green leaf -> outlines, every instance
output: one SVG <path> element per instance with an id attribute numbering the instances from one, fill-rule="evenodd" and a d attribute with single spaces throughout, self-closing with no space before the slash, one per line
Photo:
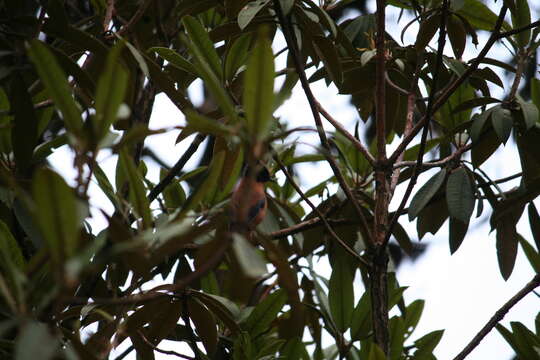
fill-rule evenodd
<path id="1" fill-rule="evenodd" d="M 414 343 L 418 350 L 414 354 L 413 359 L 420 359 L 425 356 L 431 355 L 433 351 L 440 341 L 443 335 L 444 330 L 436 330 L 426 335 L 415 341 Z"/>
<path id="2" fill-rule="evenodd" d="M 520 28 L 530 24 L 531 22 L 531 16 L 529 7 L 528 0 L 515 0 L 515 11 L 511 12 L 512 14 L 512 22 L 513 28 Z M 531 30 L 529 29 L 518 33 L 514 35 L 517 42 L 520 48 L 525 48 L 528 44 L 530 40 L 531 36 Z"/>
<path id="3" fill-rule="evenodd" d="M 415 47 L 417 51 L 423 51 L 429 43 L 435 34 L 438 30 L 440 26 L 441 21 L 441 17 L 437 15 L 432 15 L 420 23 L 420 27 L 418 31 L 418 35 L 416 39 Z"/>
<path id="4" fill-rule="evenodd" d="M 452 172 L 448 178 L 446 186 L 446 196 L 448 208 L 450 216 L 461 221 L 464 224 L 468 223 L 474 210 L 475 200 L 471 182 L 466 169 L 464 167 L 460 167 Z"/>
<path id="5" fill-rule="evenodd" d="M 66 183 L 62 177 L 53 171 L 45 168 L 37 170 L 34 177 L 32 187 L 35 204 L 36 205 L 35 214 L 43 236 L 47 243 L 51 257 L 55 262 L 60 263 L 74 254 L 78 246 L 79 238 L 79 230 L 82 224 L 74 192 Z"/>
<path id="6" fill-rule="evenodd" d="M 495 98 L 487 97 L 484 97 L 480 98 L 476 98 L 465 101 L 457 106 L 453 109 L 453 113 L 455 113 L 480 106 L 482 106 L 493 103 L 500 103 L 501 101 Z"/>
<path id="7" fill-rule="evenodd" d="M 171 64 L 176 67 L 186 72 L 196 75 L 198 74 L 196 67 L 183 57 L 175 51 L 171 49 L 162 47 L 153 47 L 148 50 L 154 52 Z"/>
<path id="8" fill-rule="evenodd" d="M 405 314 L 406 314 L 405 319 L 405 328 L 407 332 L 407 337 L 409 337 L 412 333 L 416 327 L 419 321 L 422 314 L 424 308 L 425 302 L 424 300 L 416 300 L 409 305 L 408 304 Z"/>
<path id="9" fill-rule="evenodd" d="M 124 99 L 127 87 L 128 74 L 120 60 L 120 57 L 124 46 L 121 42 L 113 47 L 108 56 L 104 70 L 101 74 L 98 82 L 97 91 L 95 98 L 95 109 L 96 111 L 93 122 L 96 135 L 97 136 L 96 143 L 100 141 L 107 133 L 110 127 L 116 120 L 118 115 L 118 111 Z"/>
<path id="10" fill-rule="evenodd" d="M 219 121 L 208 117 L 193 110 L 189 109 L 184 112 L 189 129 L 194 131 L 199 132 L 206 134 L 210 134 L 216 136 L 226 136 L 231 135 L 233 130 Z"/>
<path id="11" fill-rule="evenodd" d="M 503 144 L 505 144 L 509 137 L 512 129 L 513 121 L 512 116 L 510 110 L 503 108 L 500 106 L 495 106 L 491 114 L 492 124 L 496 134 Z"/>
<path id="12" fill-rule="evenodd" d="M 469 132 L 473 143 L 478 143 L 481 139 L 481 137 L 482 131 L 486 122 L 494 108 L 493 106 L 492 108 L 488 109 L 480 114 L 475 114 L 472 118 L 473 122 Z"/>
<path id="13" fill-rule="evenodd" d="M 209 65 L 212 71 L 219 79 L 223 78 L 221 62 L 220 58 L 208 33 L 201 23 L 195 18 L 191 16 L 186 16 L 181 20 L 187 32 L 190 41 L 197 53 L 196 59 Z"/>
<path id="14" fill-rule="evenodd" d="M 72 90 L 68 82 L 65 74 L 50 51 L 44 43 L 35 39 L 30 41 L 30 45 L 28 49 L 29 56 L 36 67 L 37 72 L 55 104 L 62 113 L 64 122 L 67 128 L 77 136 L 82 128 L 82 118 L 78 107 L 72 96 Z"/>
<path id="15" fill-rule="evenodd" d="M 238 20 L 237 18 L 239 28 L 242 30 L 249 25 L 249 24 L 259 11 L 266 6 L 269 0 L 256 0 L 248 3 L 241 9 L 238 15 Z"/>
<path id="16" fill-rule="evenodd" d="M 530 202 L 528 208 L 528 212 L 531 231 L 533 237 L 536 244 L 536 248 L 540 250 L 540 216 L 533 202 Z"/>
<path id="17" fill-rule="evenodd" d="M 216 325 L 217 325 L 213 315 L 208 309 L 195 298 L 188 298 L 189 315 L 195 326 L 195 329 L 202 341 L 209 357 L 212 358 L 216 350 L 218 341 L 218 334 Z"/>
<path id="18" fill-rule="evenodd" d="M 244 34 L 234 40 L 234 41 L 228 50 L 226 54 L 225 61 L 225 79 L 228 81 L 232 81 L 241 67 L 245 64 L 248 58 L 249 53 L 249 49 L 252 37 L 252 34 Z"/>
<path id="19" fill-rule="evenodd" d="M 514 267 L 518 248 L 518 235 L 516 229 L 516 224 L 519 217 L 514 214 L 511 216 L 504 216 L 497 220 L 496 228 L 497 232 L 496 235 L 496 245 L 499 268 L 503 279 L 506 280 L 510 277 Z"/>
<path id="20" fill-rule="evenodd" d="M 412 220 L 416 218 L 420 212 L 428 203 L 438 190 L 443 183 L 446 177 L 446 169 L 442 169 L 426 182 L 418 191 L 411 201 L 409 207 L 409 219 Z"/>
<path id="21" fill-rule="evenodd" d="M 247 319 L 245 323 L 245 328 L 253 337 L 265 332 L 272 323 L 276 320 L 277 316 L 287 301 L 287 296 L 285 291 L 280 289 L 270 294 L 260 303 L 256 306 Z"/>
<path id="22" fill-rule="evenodd" d="M 455 55 L 456 59 L 461 59 L 466 45 L 466 36 L 467 34 L 462 20 L 458 16 L 452 15 L 448 17 L 447 27 L 448 35 L 453 51 Z M 452 1 L 453 4 L 456 1 Z"/>
<path id="23" fill-rule="evenodd" d="M 237 234 L 234 234 L 234 240 L 232 246 L 233 251 L 245 276 L 252 278 L 259 278 L 267 273 L 266 262 L 256 248 L 243 237 Z"/>
<path id="24" fill-rule="evenodd" d="M 274 65 L 272 49 L 266 31 L 258 31 L 256 43 L 250 55 L 246 72 L 245 79 L 243 98 L 248 128 L 252 136 L 257 139 L 263 139 L 266 135 L 270 127 L 272 119 L 274 96 L 273 90 L 274 84 Z"/>
<path id="25" fill-rule="evenodd" d="M 519 241 L 528 260 L 533 269 L 536 273 L 540 273 L 540 255 L 528 241 L 520 235 L 518 234 Z"/>
<path id="26" fill-rule="evenodd" d="M 540 106 L 540 79 L 535 78 L 531 78 L 531 97 L 534 104 L 539 110 Z"/>
<path id="27" fill-rule="evenodd" d="M 536 124 L 539 120 L 539 112 L 536 104 L 528 102 L 523 101 L 522 99 L 518 98 L 518 101 L 521 111 L 526 127 L 527 131 L 528 130 Z"/>
<path id="28" fill-rule="evenodd" d="M 387 357 L 377 344 L 373 343 L 371 343 L 370 346 L 370 351 L 368 356 L 368 360 L 387 360 Z"/>
<path id="29" fill-rule="evenodd" d="M 329 291 L 328 296 L 330 311 L 335 324 L 340 331 L 345 332 L 349 327 L 351 323 L 351 319 L 354 308 L 353 274 L 351 271 L 349 266 L 346 261 L 339 260 L 334 262 L 329 284 Z"/>
<path id="30" fill-rule="evenodd" d="M 13 236 L 8 226 L 0 219 L 0 239 L 2 239 L 0 242 L 0 254 L 4 260 L 3 259 L 4 264 L 7 260 L 8 261 L 16 266 L 18 269 L 23 270 L 25 266 L 25 260 L 22 253 L 21 249 L 18 243 Z"/>
<path id="31" fill-rule="evenodd" d="M 132 159 L 128 154 L 126 148 L 121 148 L 119 155 L 119 164 L 121 171 L 122 171 L 129 186 L 129 193 L 132 204 L 138 215 L 142 217 L 143 228 L 147 229 L 152 226 L 152 217 L 147 196 L 141 175 L 137 169 Z"/>
<path id="32" fill-rule="evenodd" d="M 468 20 L 471 25 L 477 29 L 489 31 L 492 31 L 496 23 L 498 16 L 489 9 L 485 4 L 478 0 L 465 0 L 464 5 L 458 13 Z M 504 21 L 502 28 L 505 30 L 510 30 L 510 26 Z"/>
<path id="33" fill-rule="evenodd" d="M 352 340 L 359 340 L 367 337 L 370 335 L 371 327 L 371 320 L 370 316 L 371 312 L 371 307 L 370 294 L 367 290 L 362 296 L 358 302 L 351 316 L 350 332 Z"/>
<path id="34" fill-rule="evenodd" d="M 405 331 L 406 331 L 403 318 L 395 316 L 390 320 L 389 325 L 390 329 L 389 333 L 390 337 L 390 347 L 389 360 L 397 360 L 401 359 L 402 351 L 403 351 Z"/>
<path id="35" fill-rule="evenodd" d="M 451 217 L 449 221 L 449 239 L 450 253 L 452 254 L 457 251 L 463 241 L 468 229 L 469 223 L 468 221 L 465 223 L 452 217 Z"/>

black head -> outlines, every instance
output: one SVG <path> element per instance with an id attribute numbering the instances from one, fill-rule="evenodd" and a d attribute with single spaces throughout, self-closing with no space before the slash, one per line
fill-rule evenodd
<path id="1" fill-rule="evenodd" d="M 246 177 L 250 177 L 255 178 L 257 182 L 263 182 L 261 183 L 267 182 L 271 180 L 271 176 L 268 169 L 264 165 L 260 164 L 257 165 L 253 167 L 246 165 L 243 172 L 243 176 Z"/>
<path id="2" fill-rule="evenodd" d="M 256 178 L 257 182 L 263 182 L 261 183 L 267 182 L 271 180 L 271 178 L 270 174 L 268 170 L 265 166 L 262 166 L 260 170 L 258 172 Z"/>

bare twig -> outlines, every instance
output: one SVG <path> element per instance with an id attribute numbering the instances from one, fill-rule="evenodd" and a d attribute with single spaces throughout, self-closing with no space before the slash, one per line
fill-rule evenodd
<path id="1" fill-rule="evenodd" d="M 147 9 L 150 4 L 153 0 L 145 0 L 143 4 L 140 6 L 132 17 L 128 22 L 127 24 L 123 25 L 121 29 L 120 29 L 114 34 L 109 35 L 109 38 L 113 38 L 115 36 L 122 36 L 132 29 L 131 28 L 141 19 L 141 18 Z"/>
<path id="2" fill-rule="evenodd" d="M 500 322 L 513 306 L 517 304 L 521 300 L 528 294 L 533 291 L 536 287 L 540 286 L 540 274 L 536 274 L 532 280 L 528 283 L 515 295 L 510 299 L 498 310 L 495 313 L 486 324 L 474 337 L 469 344 L 467 344 L 463 350 L 453 359 L 455 360 L 463 360 L 475 349 L 488 333 Z"/>
<path id="3" fill-rule="evenodd" d="M 321 104 L 317 102 L 317 107 L 319 112 L 343 135 L 348 138 L 360 153 L 362 153 L 371 166 L 374 166 L 375 162 L 375 159 L 363 144 L 341 125 L 341 123 L 334 118 L 323 108 Z"/>
<path id="4" fill-rule="evenodd" d="M 513 29 L 505 32 L 501 32 L 497 34 L 497 39 L 499 39 L 511 36 L 518 33 L 540 26 L 540 20 L 534 22 L 519 28 Z"/>
<path id="5" fill-rule="evenodd" d="M 273 157 L 284 174 L 289 182 L 300 196 L 317 215 L 318 217 L 323 223 L 325 227 L 334 240 L 335 240 L 350 254 L 361 264 L 367 267 L 369 266 L 365 259 L 360 256 L 357 252 L 348 245 L 337 235 L 324 215 L 319 208 L 315 206 L 303 192 L 294 180 L 284 165 L 278 157 L 278 156 Z"/>
<path id="6" fill-rule="evenodd" d="M 203 142 L 207 135 L 200 133 L 195 136 L 195 138 L 188 148 L 181 157 L 169 171 L 165 177 L 152 189 L 148 195 L 148 199 L 152 201 L 171 183 L 176 176 L 180 173 L 187 162 L 196 151 L 201 143 Z"/>
<path id="7" fill-rule="evenodd" d="M 295 67 L 298 73 L 300 81 L 310 106 L 311 111 L 314 118 L 321 143 L 325 150 L 324 154 L 338 182 L 345 193 L 348 199 L 352 204 L 363 228 L 364 238 L 367 239 L 366 244 L 369 248 L 372 240 L 371 232 L 364 214 L 361 207 L 348 185 L 335 160 L 331 155 L 330 147 L 317 106 L 317 102 L 310 87 L 297 47 L 297 41 L 296 36 L 289 23 L 282 11 L 281 6 L 279 1 L 275 1 L 274 6 L 288 46 L 294 62 Z"/>
<path id="8" fill-rule="evenodd" d="M 137 332 L 143 341 L 145 343 L 154 350 L 160 353 L 168 355 L 173 355 L 179 357 L 183 359 L 193 360 L 195 358 L 170 350 L 166 350 L 160 349 L 146 338 L 143 333 L 139 330 Z"/>
<path id="9" fill-rule="evenodd" d="M 103 22 L 103 31 L 105 32 L 107 31 L 109 27 L 109 23 L 111 22 L 113 14 L 115 10 L 115 1 L 113 0 L 107 0 L 107 5 L 105 14 Z"/>
<path id="10" fill-rule="evenodd" d="M 267 236 L 272 239 L 278 239 L 287 237 L 287 236 L 296 234 L 316 227 L 324 224 L 320 217 L 315 217 L 308 220 L 303 221 L 290 227 L 269 233 Z M 353 221 L 342 219 L 343 220 L 326 219 L 328 223 L 333 226 L 340 225 L 354 225 Z"/>
<path id="11" fill-rule="evenodd" d="M 422 169 L 437 167 L 442 167 L 455 160 L 465 152 L 472 148 L 472 144 L 468 144 L 468 145 L 458 148 L 455 152 L 448 156 L 442 159 L 434 161 L 422 163 Z M 398 168 L 415 166 L 417 163 L 417 161 L 403 161 L 397 162 L 394 166 L 394 168 Z"/>

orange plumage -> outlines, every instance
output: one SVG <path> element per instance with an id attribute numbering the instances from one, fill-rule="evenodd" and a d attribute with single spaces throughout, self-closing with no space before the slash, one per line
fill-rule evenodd
<path id="1" fill-rule="evenodd" d="M 264 183 L 270 180 L 270 176 L 268 171 L 265 167 L 261 167 L 258 171 L 254 172 L 247 168 L 244 174 L 234 189 L 231 199 L 231 209 L 232 213 L 231 224 L 231 231 L 242 233 L 253 231 L 256 227 L 265 217 L 267 206 Z"/>

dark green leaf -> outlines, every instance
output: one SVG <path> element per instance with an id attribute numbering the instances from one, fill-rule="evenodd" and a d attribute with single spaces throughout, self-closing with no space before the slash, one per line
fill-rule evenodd
<path id="1" fill-rule="evenodd" d="M 414 300 L 411 304 L 407 306 L 405 316 L 405 328 L 407 332 L 407 337 L 409 337 L 412 333 L 416 327 L 419 321 L 422 314 L 424 308 L 425 302 L 424 300 Z"/>
<path id="2" fill-rule="evenodd" d="M 245 111 L 247 120 L 248 128 L 252 137 L 259 139 L 264 139 L 270 127 L 272 119 L 274 96 L 273 90 L 274 84 L 274 63 L 271 45 L 265 31 L 260 30 L 258 34 L 255 46 L 251 52 L 246 71 L 243 98 Z"/>
<path id="3" fill-rule="evenodd" d="M 512 116 L 510 110 L 503 108 L 500 106 L 495 106 L 491 114 L 492 122 L 493 127 L 497 135 L 503 144 L 505 144 L 509 136 L 512 129 L 513 121 Z"/>
<path id="4" fill-rule="evenodd" d="M 418 34 L 415 45 L 417 51 L 423 51 L 438 30 L 440 26 L 441 21 L 441 17 L 437 15 L 432 15 L 420 23 L 420 27 L 418 31 Z"/>
<path id="5" fill-rule="evenodd" d="M 518 98 L 518 101 L 521 111 L 526 127 L 527 131 L 537 123 L 539 122 L 539 112 L 537 107 L 534 103 L 526 102 Z"/>
<path id="6" fill-rule="evenodd" d="M 269 1 L 270 0 L 255 0 L 248 3 L 242 8 L 238 14 L 238 24 L 239 28 L 243 30 L 246 26 L 247 27 L 252 20 L 262 8 L 264 8 Z"/>
<path id="7" fill-rule="evenodd" d="M 480 30 L 485 30 L 489 31 L 493 30 L 497 20 L 497 15 L 490 10 L 485 4 L 478 0 L 465 0 L 464 5 L 458 13 L 468 20 L 471 25 Z M 504 30 L 510 30 L 510 27 L 505 21 L 502 26 Z"/>
<path id="8" fill-rule="evenodd" d="M 225 80 L 232 81 L 237 74 L 240 69 L 246 62 L 248 58 L 250 45 L 252 36 L 251 34 L 244 34 L 233 41 L 231 46 L 228 50 L 226 54 L 225 63 Z"/>
<path id="9" fill-rule="evenodd" d="M 349 328 L 354 307 L 353 275 L 346 261 L 339 260 L 334 263 L 330 280 L 328 297 L 331 315 L 337 327 L 341 332 L 345 332 Z"/>
<path id="10" fill-rule="evenodd" d="M 438 344 L 443 336 L 444 330 L 436 330 L 426 335 L 415 341 L 414 343 L 418 350 L 414 354 L 414 359 L 420 359 L 425 356 L 432 354 L 433 350 Z"/>
<path id="11" fill-rule="evenodd" d="M 222 70 L 221 61 L 212 41 L 211 40 L 206 30 L 200 22 L 195 18 L 191 16 L 185 16 L 182 21 L 191 42 L 197 51 L 199 61 L 204 60 L 205 63 L 209 65 L 215 75 L 220 79 L 222 79 Z"/>
<path id="12" fill-rule="evenodd" d="M 501 101 L 497 99 L 489 97 L 484 97 L 480 98 L 476 98 L 465 101 L 457 106 L 453 109 L 453 113 L 455 113 L 480 106 L 482 106 L 493 103 L 500 103 Z"/>
<path id="13" fill-rule="evenodd" d="M 496 248 L 499 266 L 502 277 L 506 280 L 509 278 L 513 270 L 518 248 L 518 235 L 516 231 L 516 223 L 519 218 L 517 219 L 513 216 L 505 216 L 497 220 Z"/>
<path id="14" fill-rule="evenodd" d="M 168 62 L 174 66 L 186 72 L 190 73 L 194 75 L 198 74 L 197 68 L 187 60 L 175 51 L 171 49 L 162 47 L 152 47 L 147 51 L 153 51 Z"/>
<path id="15" fill-rule="evenodd" d="M 540 273 L 540 255 L 534 248 L 531 244 L 520 235 L 518 234 L 519 241 L 528 260 L 533 269 L 536 273 Z"/>
<path id="16" fill-rule="evenodd" d="M 245 276 L 252 278 L 259 278 L 267 273 L 266 263 L 261 255 L 254 246 L 243 237 L 235 233 L 232 248 L 236 258 Z"/>
<path id="17" fill-rule="evenodd" d="M 256 306 L 247 319 L 245 323 L 245 327 L 253 337 L 261 333 L 267 330 L 270 325 L 274 322 L 277 316 L 287 301 L 287 296 L 284 290 L 277 290 L 266 297 L 261 303 Z"/>
<path id="18" fill-rule="evenodd" d="M 515 0 L 515 11 L 512 12 L 512 22 L 513 28 L 520 28 L 530 24 L 531 22 L 531 15 L 528 2 L 527 0 Z M 515 38 L 520 48 L 525 48 L 528 44 L 530 40 L 531 35 L 531 31 L 530 29 L 523 31 L 516 34 Z"/>
<path id="19" fill-rule="evenodd" d="M 47 169 L 39 169 L 33 179 L 33 194 L 36 207 L 35 215 L 43 236 L 48 245 L 51 257 L 57 262 L 61 262 L 75 253 L 78 246 L 79 238 L 79 230 L 82 224 L 79 215 L 78 205 L 73 191 L 59 175 L 51 170 Z"/>
<path id="20" fill-rule="evenodd" d="M 188 302 L 189 314 L 195 326 L 195 330 L 201 339 L 210 358 L 212 357 L 216 350 L 218 340 L 217 325 L 212 313 L 202 304 L 196 299 L 189 298 Z"/>
<path id="21" fill-rule="evenodd" d="M 462 221 L 455 219 L 451 217 L 449 221 L 449 243 L 451 255 L 452 254 L 457 251 L 463 241 L 468 229 L 469 222 L 463 223 Z"/>
<path id="22" fill-rule="evenodd" d="M 448 178 L 446 188 L 446 197 L 450 216 L 461 221 L 464 224 L 468 223 L 472 215 L 474 209 L 475 199 L 471 182 L 466 169 L 464 167 L 460 167 L 452 172 Z"/>
<path id="23" fill-rule="evenodd" d="M 9 261 L 11 264 L 15 265 L 18 269 L 23 270 L 25 266 L 25 260 L 22 253 L 21 249 L 19 245 L 13 236 L 10 230 L 6 224 L 0 219 L 0 239 L 3 239 L 0 243 L 0 256 L 4 259 L 3 262 Z"/>
<path id="24" fill-rule="evenodd" d="M 528 208 L 528 213 L 531 231 L 533 237 L 536 244 L 536 248 L 540 250 L 540 216 L 533 202 L 530 202 Z"/>
<path id="25" fill-rule="evenodd" d="M 455 55 L 456 59 L 460 59 L 465 49 L 466 43 L 466 31 L 463 22 L 458 16 L 452 15 L 448 17 L 447 26 L 448 35 L 453 51 Z M 456 1 L 452 1 L 453 4 Z"/>
<path id="26" fill-rule="evenodd" d="M 443 183 L 446 177 L 446 170 L 442 169 L 436 174 L 427 181 L 418 191 L 411 201 L 409 208 L 409 219 L 412 220 L 416 218 L 420 212 L 427 204 L 435 194 Z"/>
<path id="27" fill-rule="evenodd" d="M 55 104 L 62 113 L 66 127 L 77 135 L 82 127 L 82 121 L 79 109 L 75 101 L 72 96 L 72 91 L 65 74 L 59 66 L 56 60 L 44 43 L 38 40 L 31 40 L 28 52 L 42 81 Z"/>

